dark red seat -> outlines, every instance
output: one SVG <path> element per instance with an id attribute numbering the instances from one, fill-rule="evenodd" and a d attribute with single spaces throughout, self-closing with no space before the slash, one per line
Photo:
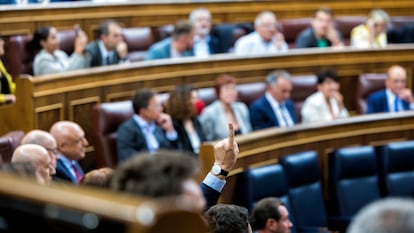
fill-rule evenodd
<path id="1" fill-rule="evenodd" d="M 150 27 L 138 27 L 136 28 L 123 28 L 122 32 L 124 39 L 128 46 L 128 57 L 130 61 L 140 61 L 144 60 L 146 54 L 148 49 L 155 41 Z"/>
<path id="2" fill-rule="evenodd" d="M 367 102 L 369 95 L 377 91 L 381 90 L 385 88 L 385 79 L 387 78 L 387 74 L 385 73 L 367 73 L 365 74 L 361 74 L 358 79 L 357 89 L 356 96 L 356 103 L 357 111 L 359 114 L 363 114 L 367 112 Z"/>
<path id="3" fill-rule="evenodd" d="M 10 162 L 11 160 L 12 155 L 15 149 L 19 146 L 24 135 L 24 131 L 11 131 L 6 134 L 0 136 L 0 154 L 1 160 L 0 162 Z"/>

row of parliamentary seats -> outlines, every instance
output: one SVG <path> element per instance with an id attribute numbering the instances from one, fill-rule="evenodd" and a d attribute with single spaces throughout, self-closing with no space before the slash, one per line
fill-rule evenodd
<path id="1" fill-rule="evenodd" d="M 376 200 L 389 196 L 410 198 L 414 197 L 414 141 L 408 141 L 390 143 L 379 147 L 367 146 L 352 147 L 337 149 L 329 155 L 328 196 L 323 196 L 322 181 L 318 157 L 315 151 L 308 151 L 287 155 L 281 158 L 277 164 L 251 168 L 238 175 L 236 189 L 235 202 L 251 210 L 255 203 L 265 197 L 279 197 L 289 210 L 289 216 L 293 225 L 292 232 L 310 232 L 310 229 L 328 229 L 332 231 L 344 232 L 355 214 L 363 207 Z"/>
<path id="2" fill-rule="evenodd" d="M 32 35 L 13 35 L 15 36 L 4 37 L 5 43 L 5 55 L 3 58 L 8 71 L 13 77 L 17 77 L 21 74 L 33 74 L 33 61 L 35 54 L 39 51 L 34 51 L 33 47 L 30 43 L 32 40 Z M 125 28 L 122 31 L 122 36 L 128 47 L 128 59 L 132 62 L 144 60 L 149 48 L 155 43 L 170 36 L 174 28 L 173 24 L 157 27 L 147 27 Z M 230 23 L 214 25 L 211 31 L 212 35 L 220 40 L 218 51 L 232 52 L 236 41 L 241 37 L 254 31 L 253 23 L 248 22 L 246 23 Z M 312 18 L 299 18 L 297 19 L 279 19 L 278 24 L 279 31 L 283 33 L 286 42 L 289 48 L 295 48 L 296 39 L 300 32 L 309 27 L 312 22 Z M 351 29 L 356 26 L 362 24 L 366 21 L 366 17 L 362 16 L 340 16 L 335 18 L 335 27 L 343 36 L 345 45 L 349 45 Z M 398 40 L 399 29 L 406 25 L 411 26 L 414 24 L 414 17 L 410 16 L 393 16 L 390 20 L 391 23 L 388 37 L 390 43 L 409 42 L 413 42 L 408 40 L 402 41 Z M 61 30 L 58 34 L 60 49 L 71 55 L 74 50 L 75 30 Z M 94 38 L 89 38 L 90 41 Z"/>

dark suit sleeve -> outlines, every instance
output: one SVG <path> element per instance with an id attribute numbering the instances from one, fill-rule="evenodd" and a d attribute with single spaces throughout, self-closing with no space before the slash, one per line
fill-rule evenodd
<path id="1" fill-rule="evenodd" d="M 138 134 L 130 125 L 130 121 L 128 121 L 121 125 L 117 131 L 117 145 L 118 161 L 121 162 L 126 160 L 132 156 L 138 151 L 143 150 L 142 146 L 144 146 L 145 142 L 145 140 L 140 140 L 142 145 L 139 145 L 137 138 Z"/>
<path id="2" fill-rule="evenodd" d="M 206 201 L 206 207 L 207 209 L 216 204 L 217 204 L 219 198 L 221 193 L 213 189 L 207 185 L 203 183 L 201 183 L 200 186 L 201 188 Z"/>

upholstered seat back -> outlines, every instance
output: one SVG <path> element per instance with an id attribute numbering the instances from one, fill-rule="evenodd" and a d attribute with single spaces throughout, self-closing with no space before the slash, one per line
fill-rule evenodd
<path id="1" fill-rule="evenodd" d="M 371 94 L 377 91 L 381 90 L 385 88 L 385 79 L 387 78 L 387 74 L 383 73 L 364 73 L 366 74 L 361 74 L 358 79 L 357 90 L 356 95 L 356 103 L 357 111 L 359 114 L 363 114 L 367 112 L 368 109 L 367 104 L 368 99 Z"/>
<path id="2" fill-rule="evenodd" d="M 148 49 L 155 41 L 150 27 L 139 27 L 135 28 L 124 28 L 122 31 L 123 37 L 125 41 L 128 46 L 128 57 L 130 61 L 140 61 L 144 60 L 146 54 Z"/>
<path id="3" fill-rule="evenodd" d="M 96 162 L 98 167 L 115 167 L 117 164 L 116 133 L 118 126 L 128 119 L 133 115 L 133 109 L 131 101 L 120 101 L 122 102 L 104 103 L 95 105 L 92 112 L 92 128 L 93 138 L 96 157 Z"/>
<path id="4" fill-rule="evenodd" d="M 360 147 L 344 148 L 336 150 L 330 157 L 329 165 L 330 171 L 329 175 L 330 197 L 332 199 L 338 213 L 337 215 L 351 217 L 364 206 L 380 197 L 379 184 L 377 174 L 377 166 L 375 150 L 372 146 L 358 146 Z"/>
<path id="5" fill-rule="evenodd" d="M 1 160 L 0 162 L 10 162 L 11 160 L 12 155 L 15 149 L 19 146 L 24 135 L 24 131 L 11 131 L 6 134 L 0 136 L 0 154 Z"/>
<path id="6" fill-rule="evenodd" d="M 312 94 L 317 90 L 317 77 L 314 75 L 304 75 L 302 76 L 292 76 L 292 87 L 291 98 L 294 103 L 296 115 L 299 123 L 300 121 L 301 123 L 301 109 L 306 98 Z"/>
<path id="7" fill-rule="evenodd" d="M 307 151 L 294 154 L 288 155 L 280 159 L 280 162 L 284 169 L 288 181 L 289 197 L 295 219 L 297 224 L 297 228 L 322 227 L 327 227 L 327 222 L 326 213 L 324 204 L 324 200 L 322 192 L 320 176 L 317 155 L 315 151 Z"/>
<path id="8" fill-rule="evenodd" d="M 410 197 L 414 197 L 414 141 L 406 141 L 402 142 L 396 142 L 385 145 L 379 148 L 379 158 L 380 176 L 383 189 L 385 195 L 397 196 Z"/>

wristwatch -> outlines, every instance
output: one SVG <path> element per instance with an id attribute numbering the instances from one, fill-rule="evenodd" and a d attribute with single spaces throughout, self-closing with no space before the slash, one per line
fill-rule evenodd
<path id="1" fill-rule="evenodd" d="M 227 176 L 229 172 L 222 169 L 221 168 L 219 165 L 214 165 L 211 170 L 211 172 L 212 174 L 217 176 L 220 175 L 224 176 L 225 177 Z"/>

